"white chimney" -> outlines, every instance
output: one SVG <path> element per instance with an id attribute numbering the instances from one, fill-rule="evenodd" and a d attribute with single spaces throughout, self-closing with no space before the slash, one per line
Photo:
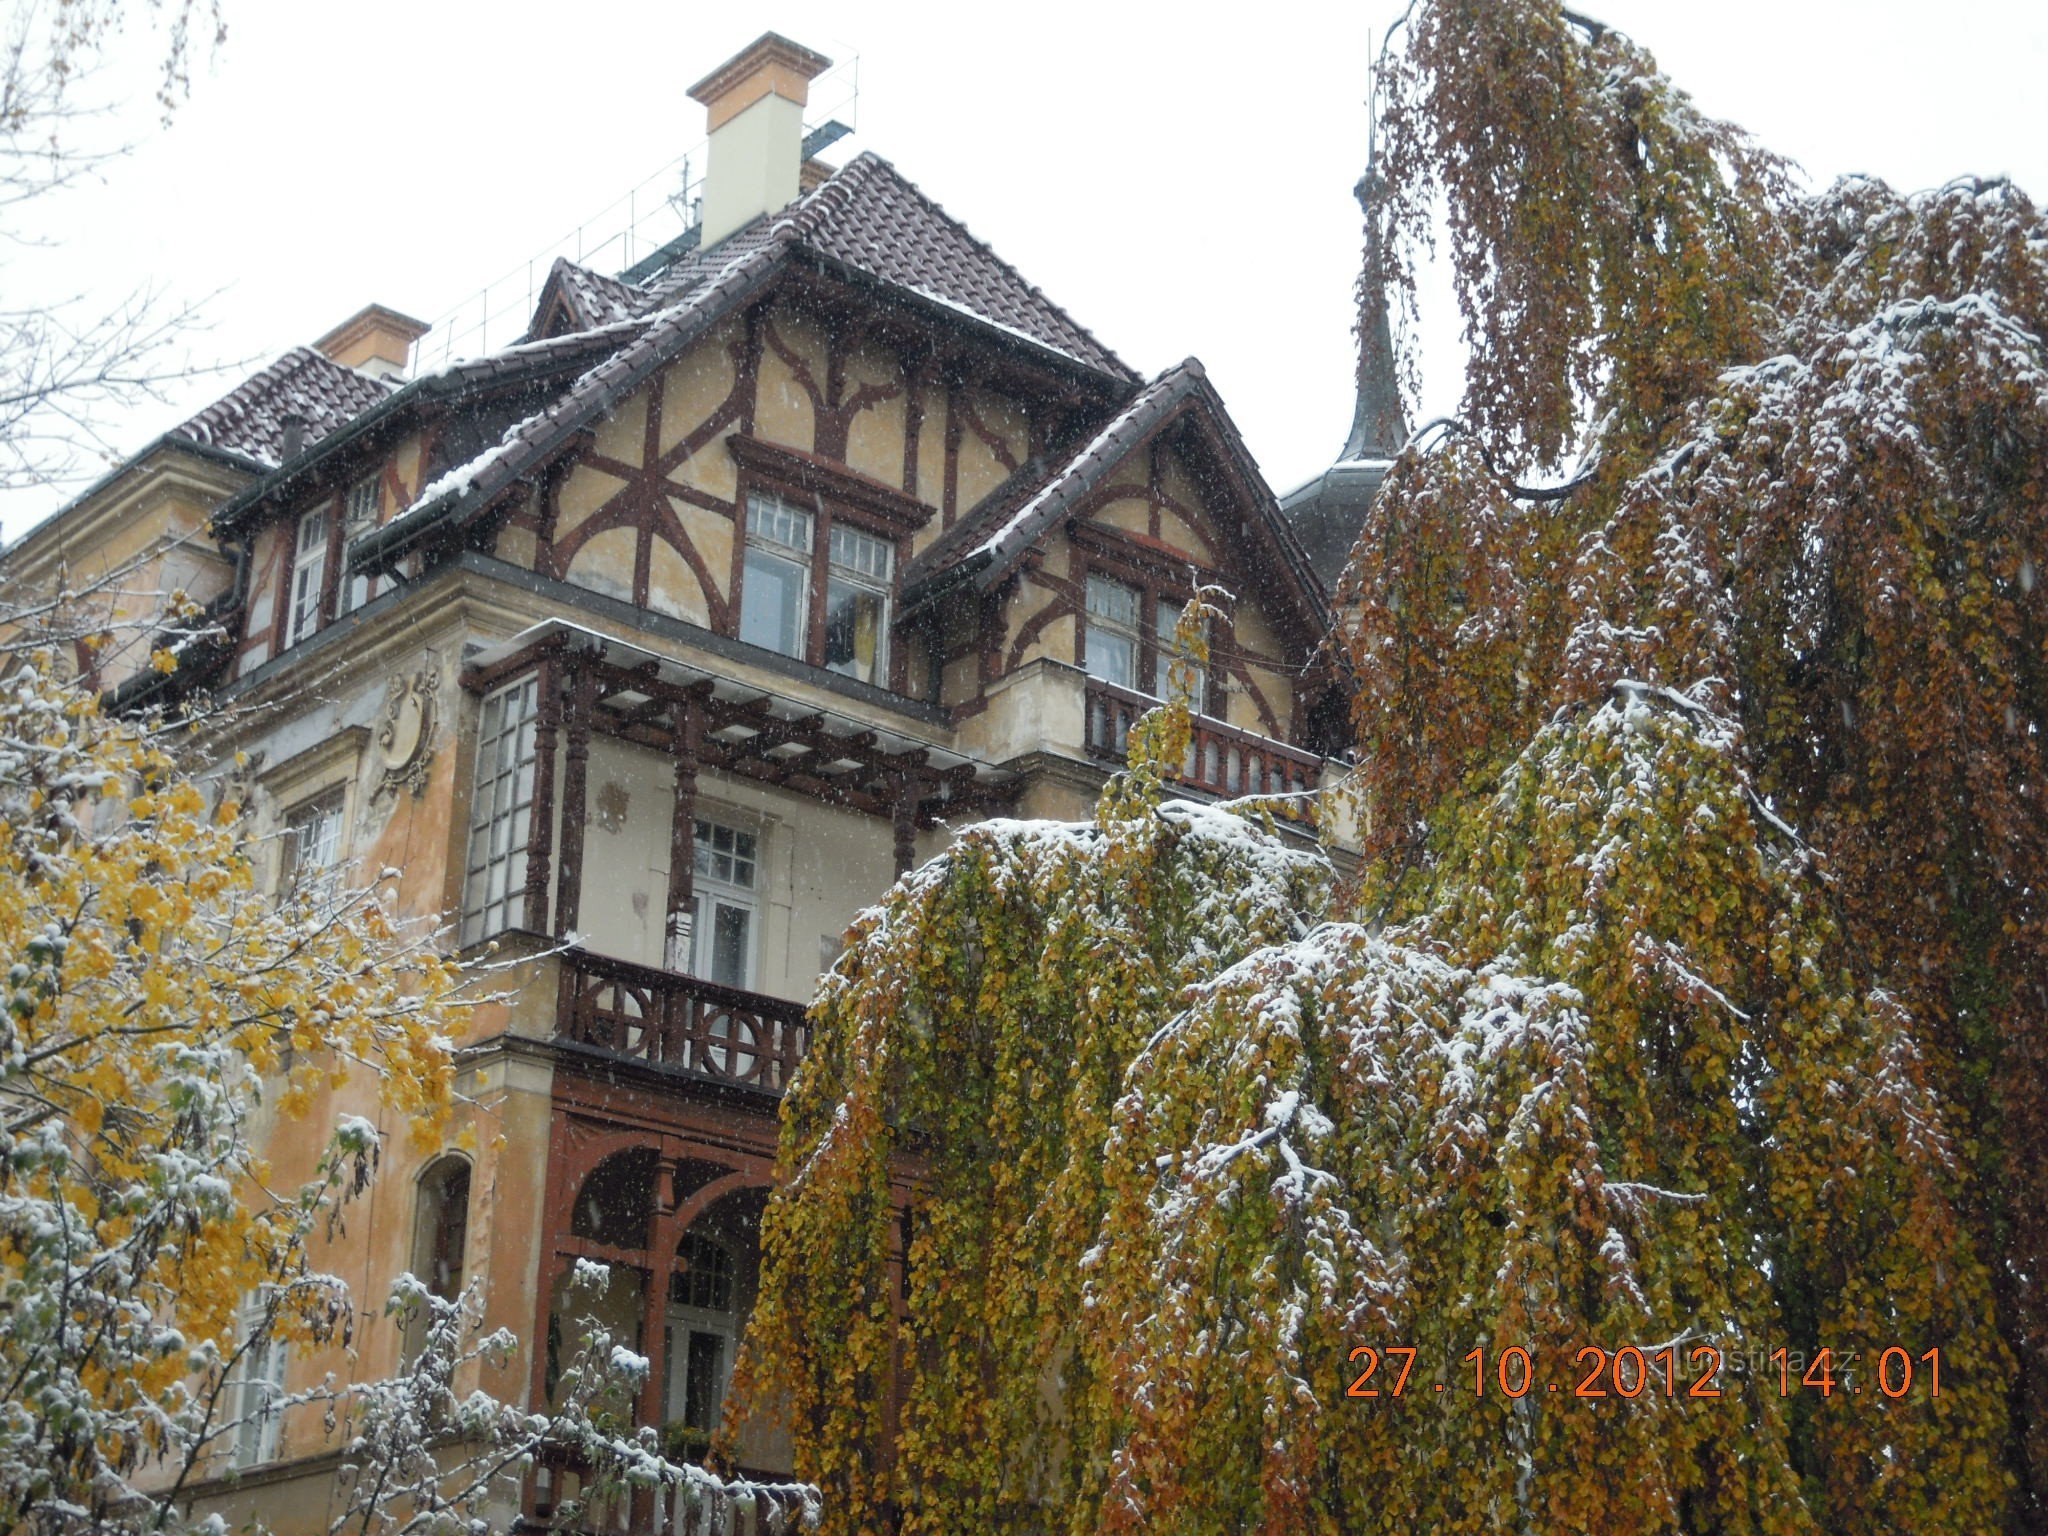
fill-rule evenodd
<path id="1" fill-rule="evenodd" d="M 690 89 L 688 95 L 708 108 L 709 160 L 704 181 L 701 246 L 707 248 L 761 215 L 776 213 L 798 197 L 808 83 L 831 65 L 831 60 L 770 31 Z"/>

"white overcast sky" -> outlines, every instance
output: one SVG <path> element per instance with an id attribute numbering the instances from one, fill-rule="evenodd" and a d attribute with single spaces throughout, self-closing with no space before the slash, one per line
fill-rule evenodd
<path id="1" fill-rule="evenodd" d="M 1348 191 L 1362 168 L 1369 53 L 1397 4 L 1143 5 L 1036 0 L 1025 7 L 781 0 L 554 0 L 351 0 L 346 6 L 223 0 L 230 33 L 167 130 L 139 90 L 113 124 L 138 147 L 95 182 L 35 210 L 46 249 L 10 254 L 0 273 L 10 303 L 81 293 L 108 302 L 146 282 L 177 298 L 209 297 L 210 328 L 189 341 L 196 357 L 261 363 L 373 301 L 430 319 L 554 242 L 703 138 L 702 109 L 684 95 L 687 86 L 766 28 L 859 63 L 858 146 L 883 155 L 1144 373 L 1201 356 L 1274 486 L 1284 491 L 1331 460 L 1349 424 L 1359 217 Z M 1634 34 L 1707 111 L 1740 121 L 1822 180 L 1856 170 L 1917 188 L 1963 173 L 2003 173 L 2048 198 L 2048 11 L 2012 0 L 1584 0 L 1582 8 Z M 115 441 L 136 449 L 234 382 L 210 378 L 116 425 Z M 0 502 L 0 524 L 11 537 L 65 498 L 49 491 Z M 147 34 L 133 31 L 108 82 L 146 85 Z M 1441 410 L 1456 398 L 1446 344 L 1425 379 L 1425 406 Z"/>

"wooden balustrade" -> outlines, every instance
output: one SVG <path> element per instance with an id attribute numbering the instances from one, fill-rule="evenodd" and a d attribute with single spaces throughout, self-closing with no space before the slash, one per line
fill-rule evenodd
<path id="1" fill-rule="evenodd" d="M 558 1038 L 708 1080 L 739 1085 L 778 1094 L 784 1091 L 809 1042 L 804 1005 L 574 949 L 563 954 L 564 996 L 557 1029 Z"/>
<path id="2" fill-rule="evenodd" d="M 1319 786 L 1322 764 L 1318 756 L 1196 714 L 1190 744 L 1182 766 L 1181 783 L 1187 788 L 1224 797 L 1302 792 Z M 1091 678 L 1086 685 L 1086 746 L 1091 755 L 1120 763 L 1126 759 L 1129 733 L 1141 716 L 1158 705 L 1158 700 Z"/>

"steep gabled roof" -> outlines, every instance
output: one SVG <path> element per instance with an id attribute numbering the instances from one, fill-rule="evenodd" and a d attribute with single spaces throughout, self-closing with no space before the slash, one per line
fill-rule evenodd
<path id="1" fill-rule="evenodd" d="M 304 423 L 304 443 L 311 445 L 391 396 L 399 385 L 336 363 L 311 348 L 297 346 L 174 429 L 168 436 L 231 452 L 268 467 L 282 462 L 286 419 L 296 414 Z"/>
<path id="2" fill-rule="evenodd" d="M 905 606 L 912 606 L 928 591 L 973 574 L 984 587 L 1002 579 L 1040 536 L 1100 483 L 1141 442 L 1168 419 L 1187 398 L 1202 365 L 1191 358 L 1147 384 L 1075 452 L 1059 456 L 1038 455 L 1015 472 L 904 568 Z"/>
<path id="3" fill-rule="evenodd" d="M 844 187 L 845 200 L 823 204 L 803 242 L 816 253 L 1030 339 L 1096 369 L 1135 382 L 1135 374 L 1106 347 L 883 159 L 863 152 L 813 195 L 821 198 L 835 187 Z"/>
<path id="4" fill-rule="evenodd" d="M 217 536 L 232 537 L 276 497 L 291 494 L 307 476 L 362 437 L 399 420 L 416 419 L 427 403 L 526 388 L 560 387 L 562 378 L 588 366 L 591 358 L 619 345 L 641 330 L 644 322 L 631 319 L 588 331 L 516 345 L 485 357 L 457 362 L 399 385 L 381 385 L 378 400 L 317 440 L 309 430 L 307 449 L 244 488 L 214 512 L 211 521 Z"/>
<path id="5" fill-rule="evenodd" d="M 1071 453 L 1033 458 L 905 567 L 903 603 L 906 611 L 953 585 L 970 579 L 984 590 L 1004 580 L 1049 530 L 1075 511 L 1111 472 L 1160 432 L 1186 417 L 1204 436 L 1248 507 L 1246 528 L 1264 547 L 1278 578 L 1304 616 L 1319 626 L 1327 622 L 1326 602 L 1307 555 L 1278 506 L 1199 361 L 1190 357 L 1139 389 L 1112 418 Z"/>
<path id="6" fill-rule="evenodd" d="M 1126 380 L 1136 377 L 1108 348 L 881 157 L 868 153 L 858 156 L 781 215 L 757 219 L 708 249 L 693 249 L 680 256 L 644 287 L 557 259 L 536 308 L 536 327 L 558 304 L 586 327 L 675 306 L 736 258 L 770 243 L 796 243 L 820 257 Z M 786 227 L 801 209 L 805 226 L 800 233 Z M 820 199 L 817 194 L 835 186 L 838 195 Z"/>
<path id="7" fill-rule="evenodd" d="M 532 325 L 524 339 L 532 341 L 550 334 L 561 334 L 564 328 L 550 323 L 557 311 L 568 319 L 567 331 L 583 331 L 635 317 L 645 309 L 646 292 L 628 282 L 605 275 L 562 258 L 555 259 L 537 302 Z"/>
<path id="8" fill-rule="evenodd" d="M 622 400 L 715 323 L 762 290 L 793 256 L 860 275 L 897 295 L 1084 370 L 1105 383 L 1128 385 L 1136 378 L 1124 364 L 876 155 L 864 154 L 780 214 L 747 226 L 708 251 L 693 252 L 670 267 L 651 289 L 641 328 L 558 397 L 507 430 L 500 442 L 426 486 L 411 507 L 356 546 L 357 569 L 375 568 L 411 548 L 428 530 L 477 510 L 558 452 L 567 438 Z"/>

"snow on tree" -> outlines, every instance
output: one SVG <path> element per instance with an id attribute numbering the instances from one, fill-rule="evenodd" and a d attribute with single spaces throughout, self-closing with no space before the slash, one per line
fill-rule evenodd
<path id="1" fill-rule="evenodd" d="M 1728 716 L 1756 787 L 1816 848 L 1849 965 L 1902 1009 L 1969 1175 L 1957 1192 L 1975 1249 L 1992 1262 L 1996 1319 L 2011 1352 L 2013 1520 L 2048 1520 L 2048 994 L 2047 620 L 2038 569 L 2048 542 L 2048 218 L 2010 182 L 1967 178 L 1911 196 L 1859 177 L 1813 193 L 1735 127 L 1706 118 L 1626 36 L 1539 0 L 1475 3 L 1419 4 L 1381 66 L 1383 216 L 1396 237 L 1384 261 L 1405 279 L 1434 206 L 1449 209 L 1452 266 L 1475 349 L 1462 421 L 1420 433 L 1369 515 L 1349 578 L 1363 769 L 1381 897 L 1424 875 L 1435 825 L 1493 779 L 1558 707 L 1597 700 L 1619 676 L 1666 684 Z M 1562 485 L 1520 487 L 1508 476 L 1554 472 L 1578 458 Z"/>
<path id="2" fill-rule="evenodd" d="M 480 1391 L 460 1392 L 456 1382 L 478 1363 L 508 1364 L 520 1345 L 508 1329 L 483 1333 L 481 1297 L 473 1283 L 457 1299 L 442 1298 L 408 1274 L 394 1285 L 389 1311 L 402 1321 L 420 1323 L 420 1347 L 403 1373 L 392 1380 L 355 1385 L 341 1395 L 353 1433 L 346 1446 L 340 1509 L 329 1522 L 333 1536 L 459 1536 L 489 1529 L 535 1464 L 577 1469 L 580 1484 L 572 1496 L 557 1496 L 552 1515 L 556 1528 L 616 1530 L 641 1505 L 644 1513 L 658 1508 L 657 1528 L 715 1536 L 748 1529 L 772 1536 L 814 1526 L 820 1512 L 816 1490 L 802 1484 L 725 1480 L 700 1467 L 668 1461 L 653 1427 L 625 1430 L 650 1364 L 585 1315 L 563 1360 L 557 1393 L 549 1413 L 529 1413 Z M 607 1266 L 580 1259 L 570 1279 L 571 1302 L 595 1310 L 608 1281 Z"/>
<path id="3" fill-rule="evenodd" d="M 1428 877 L 1389 924 L 1337 920 L 1325 861 L 1227 809 L 1152 799 L 1177 751 L 1168 718 L 1091 827 L 997 822 L 974 830 L 863 918 L 815 1013 L 819 1040 L 794 1090 L 749 1356 L 757 1389 L 787 1395 L 803 1468 L 827 1487 L 828 1529 L 931 1531 L 1978 1531 L 2003 1497 L 2004 1357 L 1954 1191 L 1964 1176 L 1903 1009 L 1856 978 L 1810 851 L 1761 805 L 1730 724 L 1669 691 L 1635 683 L 1545 728 L 1489 793 L 1443 824 Z M 1882 1399 L 1872 1362 L 1901 1338 L 1955 1360 L 1938 1399 Z M 1838 1398 L 1781 1400 L 1769 1350 L 1790 1339 L 1834 1346 Z M 1586 1374 L 1581 1349 L 1641 1348 L 1650 1384 L 1638 1397 L 1558 1398 Z M 1419 1351 L 1404 1398 L 1347 1399 L 1359 1344 Z M 1537 1362 L 1533 1395 L 1472 1394 L 1466 1352 L 1519 1346 Z M 891 1282 L 892 1184 L 910 1191 L 909 1278 Z M 1689 1398 L 1712 1349 L 1720 1398 Z"/>
<path id="4" fill-rule="evenodd" d="M 341 1189 L 367 1178 L 375 1140 L 345 1131 L 315 1185 L 266 1197 L 247 1127 L 285 1050 L 298 1055 L 281 1108 L 295 1113 L 320 1077 L 356 1061 L 380 1076 L 393 1103 L 432 1126 L 448 1108 L 450 995 L 458 977 L 427 947 L 404 940 L 373 896 L 322 912 L 307 902 L 276 909 L 258 895 L 232 802 L 215 809 L 173 758 L 171 740 L 101 714 L 91 697 L 58 683 L 34 657 L 0 681 L 0 939 L 9 958 L 7 1011 L 0 1021 L 0 1297 L 10 1324 L 0 1335 L 0 1524 L 117 1526 L 155 1503 L 138 1485 L 153 1467 L 192 1471 L 235 1435 L 221 1384 L 251 1346 L 239 1324 L 245 1297 L 257 1292 L 285 1337 L 329 1336 L 347 1320 L 343 1298 L 307 1264 L 305 1239 Z"/>
<path id="5" fill-rule="evenodd" d="M 1164 709 L 1091 828 L 999 823 L 973 832 L 864 918 L 820 1000 L 818 1046 L 793 1090 L 750 1365 L 761 1401 L 784 1401 L 840 1530 L 907 1530 L 1973 1532 L 2038 1524 L 2048 1483 L 2048 1175 L 2048 837 L 2042 747 L 2048 664 L 2038 565 L 2048 544 L 2048 221 L 2009 183 L 1968 180 L 1908 197 L 1863 178 L 1808 194 L 1791 166 L 1696 108 L 1631 38 L 1544 0 L 1417 0 L 1378 65 L 1377 260 L 1405 288 L 1440 208 L 1473 351 L 1462 417 L 1419 432 L 1370 511 L 1340 597 L 1355 694 L 1365 863 L 1343 884 L 1251 823 L 1157 798 L 1179 751 Z M 1579 1350 L 1671 1350 L 1680 1385 L 1575 1398 Z M 1346 1357 L 1355 1346 L 1415 1348 L 1421 1398 L 1346 1399 Z M 1545 1374 L 1530 1396 L 1472 1392 L 1467 1351 L 1523 1348 Z M 1940 1395 L 1889 1396 L 1876 1377 L 1886 1350 L 1945 1361 Z M 890 1270 L 897 1203 L 908 1205 L 907 1275 Z M 1722 1397 L 1690 1397 L 1708 1348 Z"/>
<path id="6" fill-rule="evenodd" d="M 663 1461 L 647 1433 L 618 1428 L 601 1409 L 645 1374 L 645 1362 L 589 1335 L 576 1356 L 576 1382 L 555 1411 L 535 1414 L 452 1388 L 467 1363 L 514 1348 L 510 1336 L 476 1337 L 473 1304 L 433 1303 L 405 1276 L 396 1304 L 433 1312 L 408 1372 L 395 1382 L 317 1382 L 280 1397 L 236 1390 L 258 1357 L 277 1343 L 348 1345 L 358 1320 L 347 1285 L 314 1265 L 313 1252 L 372 1178 L 381 1147 L 370 1121 L 344 1117 L 314 1178 L 300 1189 L 273 1189 L 253 1135 L 259 1108 L 290 1121 L 305 1114 L 318 1086 L 368 1073 L 386 1105 L 433 1139 L 448 1118 L 467 973 L 441 956 L 433 931 L 407 930 L 377 891 L 310 886 L 278 903 L 260 894 L 234 799 L 216 802 L 186 773 L 176 728 L 103 715 L 95 698 L 54 678 L 48 653 L 26 653 L 0 678 L 0 949 L 8 962 L 0 1054 L 0 1528 L 63 1536 L 184 1529 L 194 1485 L 225 1470 L 237 1440 L 286 1410 L 325 1411 L 354 1475 L 336 1526 L 374 1536 L 465 1530 L 494 1499 L 501 1509 L 542 1447 L 577 1462 L 593 1498 L 632 1488 L 677 1490 L 708 1519 L 741 1503 L 814 1517 L 810 1490 L 731 1483 Z M 590 1497 L 558 1511 L 576 1519 Z"/>

